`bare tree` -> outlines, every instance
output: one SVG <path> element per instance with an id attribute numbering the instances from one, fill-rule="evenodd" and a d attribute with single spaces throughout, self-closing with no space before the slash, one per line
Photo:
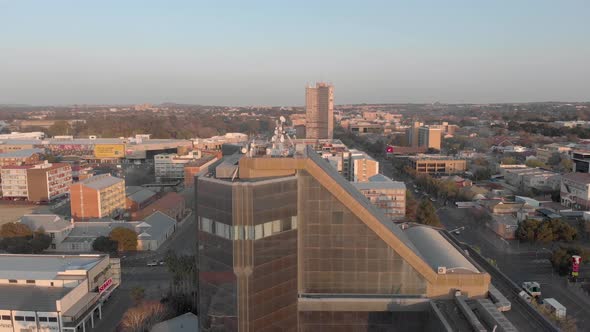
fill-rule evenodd
<path id="1" fill-rule="evenodd" d="M 131 308 L 126 311 L 121 322 L 122 329 L 126 332 L 141 332 L 148 331 L 154 325 L 170 317 L 170 311 L 168 307 L 161 303 L 156 301 L 150 301 L 148 302 L 144 302 L 137 306 Z"/>

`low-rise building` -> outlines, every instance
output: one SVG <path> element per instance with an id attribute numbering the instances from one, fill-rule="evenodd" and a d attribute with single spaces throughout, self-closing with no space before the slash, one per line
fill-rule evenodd
<path id="1" fill-rule="evenodd" d="M 157 211 L 159 211 L 167 215 L 177 221 L 181 221 L 187 214 L 186 204 L 183 196 L 175 192 L 168 192 L 163 196 L 152 203 L 148 205 L 142 209 L 131 213 L 132 220 L 142 220 L 146 217 Z"/>
<path id="2" fill-rule="evenodd" d="M 586 173 L 590 173 L 590 151 L 577 150 L 572 152 L 572 160 L 574 165 L 572 166 L 574 167 L 573 171 L 575 172 Z"/>
<path id="3" fill-rule="evenodd" d="M 10 198 L 17 198 L 26 199 L 33 202 L 49 202 L 68 194 L 68 190 L 72 180 L 72 173 L 70 165 L 65 163 L 49 163 L 45 162 L 44 164 L 16 166 L 5 166 L 1 171 L 3 197 Z"/>
<path id="4" fill-rule="evenodd" d="M 126 207 L 129 212 L 134 212 L 139 210 L 145 207 L 157 199 L 156 192 L 146 188 L 139 186 L 127 186 L 125 190 L 126 194 Z"/>
<path id="5" fill-rule="evenodd" d="M 409 158 L 410 167 L 419 173 L 425 173 L 435 175 L 449 175 L 462 173 L 466 171 L 466 160 L 454 158 L 450 156 L 440 155 L 424 155 L 413 156 Z"/>
<path id="6" fill-rule="evenodd" d="M 104 302 L 121 283 L 120 260 L 111 258 L 107 255 L 11 255 L 1 254 L 0 259 L 0 321 L 1 331 L 43 331 L 76 332 L 85 330 L 85 324 L 94 328 L 96 319 L 102 319 L 102 307 Z"/>
<path id="7" fill-rule="evenodd" d="M 377 161 L 366 153 L 362 151 L 351 149 L 350 152 L 350 161 L 349 163 L 350 167 L 349 176 L 348 180 L 354 182 L 366 182 L 371 177 L 379 173 L 379 162 Z"/>
<path id="8" fill-rule="evenodd" d="M 0 153 L 0 168 L 7 166 L 35 165 L 41 162 L 41 157 L 44 152 L 44 149 L 25 149 L 23 150 L 16 150 L 4 153 Z"/>
<path id="9" fill-rule="evenodd" d="M 106 218 L 80 222 L 68 222 L 56 215 L 27 215 L 22 218 L 20 222 L 28 226 L 33 231 L 37 231 L 42 228 L 52 237 L 52 243 L 49 251 L 64 252 L 86 253 L 93 252 L 93 243 L 96 238 L 102 236 L 108 237 L 113 229 L 120 227 L 132 230 L 137 233 L 138 244 L 137 245 L 137 250 L 142 251 L 147 251 L 156 250 L 172 235 L 176 228 L 176 221 L 163 213 L 156 211 L 142 220 L 129 222 L 115 220 Z"/>
<path id="10" fill-rule="evenodd" d="M 403 219 L 405 216 L 406 200 L 406 187 L 403 182 L 395 181 L 381 174 L 378 174 L 371 177 L 365 182 L 354 182 L 353 185 L 361 192 L 390 219 L 395 221 Z"/>
<path id="11" fill-rule="evenodd" d="M 569 173 L 562 176 L 561 187 L 561 204 L 567 207 L 580 210 L 586 210 L 590 209 L 590 173 Z"/>
<path id="12" fill-rule="evenodd" d="M 71 185 L 70 189 L 71 205 L 71 214 L 74 219 L 79 220 L 93 218 L 99 218 L 116 216 L 121 214 L 126 209 L 125 180 L 107 174 L 102 174 L 91 177 Z"/>
<path id="13" fill-rule="evenodd" d="M 507 183 L 522 190 L 529 190 L 533 189 L 550 191 L 559 189 L 561 180 L 561 175 L 557 173 L 539 168 L 533 168 L 527 167 L 525 168 L 506 169 L 504 173 L 504 177 Z"/>
<path id="14" fill-rule="evenodd" d="M 568 156 L 572 150 L 571 146 L 567 144 L 552 143 L 536 149 L 536 158 L 546 164 L 548 163 L 550 158 L 556 153 L 563 156 Z"/>
<path id="15" fill-rule="evenodd" d="M 201 158 L 190 162 L 184 165 L 184 183 L 185 187 L 190 187 L 194 185 L 194 178 L 197 174 L 205 169 L 209 166 L 216 162 L 222 155 L 218 155 L 204 154 Z"/>

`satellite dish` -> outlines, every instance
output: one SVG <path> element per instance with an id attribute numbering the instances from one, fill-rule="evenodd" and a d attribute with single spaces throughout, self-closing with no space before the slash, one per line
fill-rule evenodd
<path id="1" fill-rule="evenodd" d="M 279 118 L 282 123 L 285 123 L 286 121 L 285 117 L 284 116 L 280 116 L 280 118 Z"/>
<path id="2" fill-rule="evenodd" d="M 244 154 L 248 151 L 246 147 L 242 147 L 241 152 L 242 153 Z"/>

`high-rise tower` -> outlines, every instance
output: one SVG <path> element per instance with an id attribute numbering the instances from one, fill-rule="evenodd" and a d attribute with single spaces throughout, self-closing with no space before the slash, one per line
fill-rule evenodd
<path id="1" fill-rule="evenodd" d="M 333 135 L 333 121 L 334 89 L 333 85 L 325 83 L 316 83 L 315 87 L 309 85 L 306 89 L 306 138 L 317 139 L 331 139 Z"/>

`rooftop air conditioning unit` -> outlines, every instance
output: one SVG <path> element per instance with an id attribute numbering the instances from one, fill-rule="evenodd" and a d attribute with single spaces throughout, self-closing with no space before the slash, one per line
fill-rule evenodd
<path id="1" fill-rule="evenodd" d="M 447 270 L 446 267 L 442 266 L 444 267 L 438 267 L 437 272 L 438 274 L 442 275 L 446 274 Z"/>

